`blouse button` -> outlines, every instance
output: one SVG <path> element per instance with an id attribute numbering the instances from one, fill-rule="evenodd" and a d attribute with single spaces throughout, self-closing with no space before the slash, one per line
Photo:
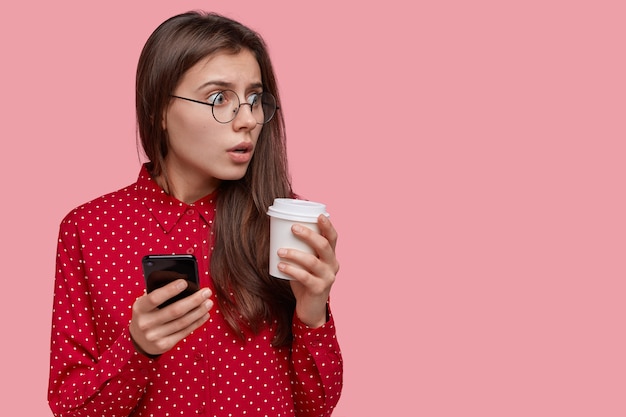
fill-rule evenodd
<path id="1" fill-rule="evenodd" d="M 205 410 L 205 407 L 201 406 L 203 407 L 201 407 L 196 410 L 196 414 L 204 414 Z"/>
<path id="2" fill-rule="evenodd" d="M 190 208 L 188 210 L 187 208 L 186 214 L 191 216 L 192 215 L 193 215 L 195 211 L 193 210 L 195 209 Z"/>
<path id="3" fill-rule="evenodd" d="M 187 254 L 193 254 L 195 252 L 194 248 L 188 248 L 186 251 Z"/>

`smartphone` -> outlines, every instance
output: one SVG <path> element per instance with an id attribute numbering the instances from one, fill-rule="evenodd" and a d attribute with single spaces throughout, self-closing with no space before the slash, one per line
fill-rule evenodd
<path id="1" fill-rule="evenodd" d="M 172 303 L 182 299 L 196 292 L 199 288 L 199 279 L 197 261 L 194 255 L 183 254 L 179 255 L 147 255 L 142 258 L 142 264 L 143 272 L 146 284 L 146 289 L 148 293 L 169 283 L 178 279 L 184 279 L 188 281 L 188 286 L 184 291 L 161 304 L 157 308 L 162 308 Z"/>

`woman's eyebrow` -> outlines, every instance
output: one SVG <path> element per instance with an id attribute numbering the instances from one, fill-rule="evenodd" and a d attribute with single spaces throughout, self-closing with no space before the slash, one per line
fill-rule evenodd
<path id="1" fill-rule="evenodd" d="M 217 81 L 210 81 L 206 82 L 199 86 L 197 90 L 201 90 L 207 87 L 212 86 L 216 86 L 226 88 L 231 88 L 233 84 L 223 81 L 219 81 L 215 80 Z"/>
<path id="2" fill-rule="evenodd" d="M 198 91 L 202 90 L 210 86 L 215 86 L 220 87 L 226 89 L 234 89 L 235 85 L 233 83 L 224 81 L 216 80 L 212 80 L 204 83 L 198 87 Z M 263 84 L 260 82 L 256 82 L 251 84 L 246 88 L 251 89 L 262 88 Z"/>

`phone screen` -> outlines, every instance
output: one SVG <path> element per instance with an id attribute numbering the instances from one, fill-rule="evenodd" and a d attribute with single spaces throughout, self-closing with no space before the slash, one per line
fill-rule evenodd
<path id="1" fill-rule="evenodd" d="M 196 258 L 192 255 L 148 255 L 143 257 L 142 262 L 143 271 L 146 284 L 146 289 L 148 293 L 173 281 L 181 278 L 188 281 L 188 286 L 184 291 L 161 304 L 157 307 L 162 308 L 170 304 L 186 297 L 196 292 L 199 288 L 199 284 L 197 264 Z"/>

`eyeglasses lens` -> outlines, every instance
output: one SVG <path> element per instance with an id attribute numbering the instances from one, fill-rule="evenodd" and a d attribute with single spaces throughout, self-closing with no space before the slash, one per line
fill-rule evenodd
<path id="1" fill-rule="evenodd" d="M 276 101 L 273 95 L 269 93 L 260 93 L 250 97 L 249 102 L 241 104 L 238 96 L 234 91 L 226 90 L 215 96 L 212 102 L 213 115 L 216 120 L 221 123 L 227 123 L 233 120 L 241 109 L 242 106 L 248 105 L 258 124 L 265 124 L 271 120 L 276 110 Z"/>

